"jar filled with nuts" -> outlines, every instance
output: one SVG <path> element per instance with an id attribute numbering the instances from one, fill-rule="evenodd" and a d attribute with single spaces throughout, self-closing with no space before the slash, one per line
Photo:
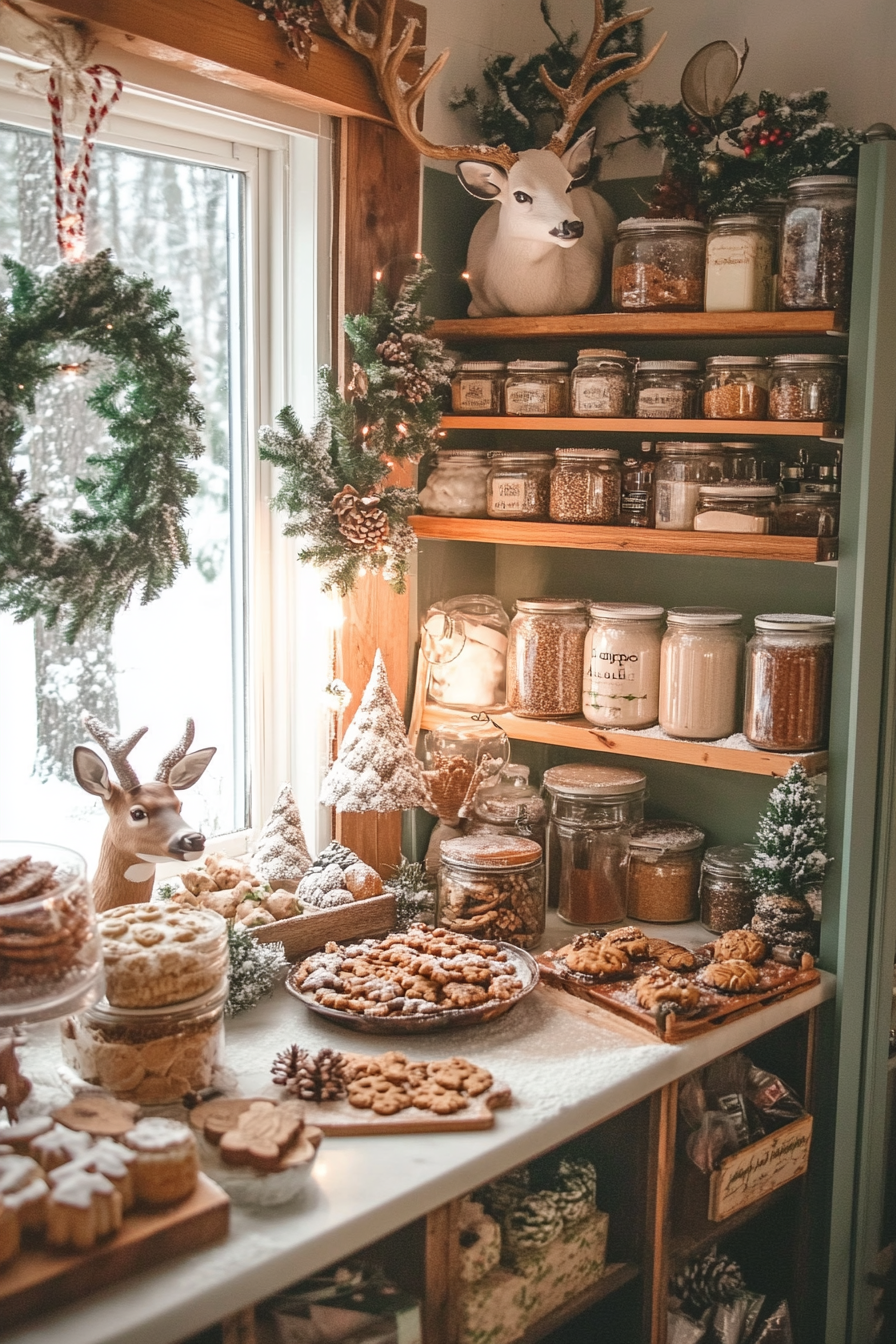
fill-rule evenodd
<path id="1" fill-rule="evenodd" d="M 762 356 L 746 356 L 715 356 L 706 360 L 703 400 L 703 413 L 706 418 L 727 420 L 736 419 L 765 420 L 768 408 L 768 359 Z"/>
<path id="2" fill-rule="evenodd" d="M 845 367 L 838 355 L 791 354 L 773 357 L 769 389 L 769 418 L 778 421 L 836 421 L 840 415 L 841 403 L 841 386 Z"/>
<path id="3" fill-rule="evenodd" d="M 512 712 L 523 717 L 541 719 L 577 716 L 581 711 L 584 647 L 588 625 L 585 615 L 585 604 L 577 600 L 553 598 L 519 600 L 511 626 L 507 660 L 507 700 Z"/>
<path id="4" fill-rule="evenodd" d="M 551 473 L 550 516 L 553 521 L 602 525 L 615 525 L 619 519 L 621 484 L 620 454 L 616 449 L 594 449 L 560 448 L 555 451 L 555 465 Z"/>
<path id="5" fill-rule="evenodd" d="M 706 839 L 704 832 L 688 821 L 652 820 L 641 823 L 632 829 L 627 891 L 626 917 L 640 922 L 669 923 L 685 922 L 696 918 L 702 849 Z"/>
<path id="6" fill-rule="evenodd" d="M 489 517 L 508 520 L 535 521 L 548 519 L 550 495 L 550 476 L 554 461 L 554 453 L 523 452 L 495 452 L 491 454 L 487 486 L 487 512 Z"/>
<path id="7" fill-rule="evenodd" d="M 438 883 L 438 924 L 452 931 L 505 941 L 524 948 L 532 947 L 538 942 L 545 929 L 545 871 L 541 846 L 536 841 L 523 837 L 486 835 L 471 835 L 443 842 Z"/>
<path id="8" fill-rule="evenodd" d="M 678 219 L 658 219 L 637 217 L 619 223 L 613 257 L 612 290 L 612 306 L 619 311 L 699 311 L 703 309 L 706 241 L 706 226 L 698 222 Z"/>
<path id="9" fill-rule="evenodd" d="M 754 893 L 751 878 L 752 863 L 756 850 L 751 843 L 733 846 L 717 846 L 709 848 L 704 855 L 700 881 L 700 919 L 706 928 L 717 934 L 748 925 L 753 915 Z"/>

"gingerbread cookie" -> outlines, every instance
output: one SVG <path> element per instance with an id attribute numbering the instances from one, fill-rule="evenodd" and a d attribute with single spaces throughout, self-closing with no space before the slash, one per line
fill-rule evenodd
<path id="1" fill-rule="evenodd" d="M 636 926 L 625 926 L 606 933 L 602 941 L 606 945 L 621 949 L 633 961 L 646 959 L 650 955 L 649 941 L 643 933 L 641 929 Z"/>
<path id="2" fill-rule="evenodd" d="M 304 1110 L 301 1103 L 293 1102 L 278 1103 L 266 1101 L 254 1101 L 238 1116 L 236 1125 L 220 1137 L 219 1148 L 223 1160 L 230 1165 L 248 1165 L 262 1171 L 276 1170 L 284 1153 L 300 1135 L 303 1125 Z"/>
<path id="3" fill-rule="evenodd" d="M 381 1115 L 392 1115 L 413 1105 L 411 1098 L 401 1085 L 390 1081 L 380 1075 L 368 1076 L 357 1079 L 348 1085 L 348 1098 L 351 1105 L 359 1109 L 370 1109 Z"/>
<path id="4" fill-rule="evenodd" d="M 423 1110 L 428 1110 L 440 1115 L 451 1114 L 468 1107 L 468 1100 L 457 1090 L 440 1086 L 433 1080 L 429 1080 L 412 1093 L 412 1103 L 415 1108 Z"/>
<path id="5" fill-rule="evenodd" d="M 237 1126 L 240 1116 L 247 1110 L 254 1100 L 266 1100 L 261 1098 L 229 1098 L 219 1097 L 201 1103 L 192 1109 L 189 1116 L 191 1125 L 215 1145 L 219 1144 L 223 1135 Z"/>
<path id="6" fill-rule="evenodd" d="M 699 990 L 693 981 L 666 971 L 655 970 L 639 977 L 635 985 L 635 993 L 640 1006 L 652 1012 L 669 1012 L 681 1014 L 687 1014 L 698 1007 L 700 998 Z"/>
<path id="7" fill-rule="evenodd" d="M 470 1096 L 478 1096 L 485 1092 L 492 1086 L 493 1078 L 490 1072 L 459 1057 L 453 1057 L 444 1061 L 435 1061 L 425 1066 L 426 1075 L 440 1087 L 465 1092 Z"/>
<path id="8" fill-rule="evenodd" d="M 704 983 L 713 989 L 728 993 L 743 993 L 755 987 L 759 980 L 759 970 L 747 960 L 731 959 L 724 961 L 712 961 L 700 972 Z"/>
<path id="9" fill-rule="evenodd" d="M 565 953 L 565 961 L 570 971 L 607 978 L 623 976 L 631 971 L 631 962 L 626 952 L 620 947 L 601 941 L 578 948 L 573 947 Z"/>
<path id="10" fill-rule="evenodd" d="M 96 1138 L 119 1138 L 132 1128 L 139 1115 L 139 1107 L 133 1103 L 118 1100 L 110 1096 L 85 1094 L 53 1112 L 53 1119 L 72 1130 L 83 1131 Z"/>
<path id="11" fill-rule="evenodd" d="M 745 961 L 755 965 L 763 961 L 767 955 L 767 947 L 765 941 L 752 930 L 735 929 L 723 933 L 716 941 L 713 948 L 714 961 L 721 962 L 733 960 Z"/>

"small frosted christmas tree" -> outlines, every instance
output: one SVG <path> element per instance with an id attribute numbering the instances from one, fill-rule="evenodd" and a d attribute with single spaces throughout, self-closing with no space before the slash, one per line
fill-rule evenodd
<path id="1" fill-rule="evenodd" d="M 338 812 L 385 812 L 418 807 L 432 807 L 421 764 L 410 747 L 398 703 L 389 685 L 382 653 L 377 650 L 370 679 L 359 707 L 345 734 L 338 755 L 323 783 L 320 800 L 323 805 L 335 806 Z"/>
<path id="2" fill-rule="evenodd" d="M 271 882 L 278 880 L 300 881 L 311 864 L 311 856 L 305 839 L 298 807 L 291 786 L 284 783 L 275 804 L 257 840 L 252 857 L 252 866 L 257 875 Z"/>
<path id="3" fill-rule="evenodd" d="M 756 851 L 752 867 L 753 885 L 758 893 L 801 897 L 806 889 L 820 884 L 831 861 L 825 849 L 827 839 L 826 825 L 817 794 L 801 764 L 793 764 L 782 782 L 772 790 L 767 810 L 761 819 L 754 841 Z"/>

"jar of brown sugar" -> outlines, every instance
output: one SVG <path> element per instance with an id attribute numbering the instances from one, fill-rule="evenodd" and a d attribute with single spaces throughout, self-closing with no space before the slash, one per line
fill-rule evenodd
<path id="1" fill-rule="evenodd" d="M 507 700 L 512 712 L 526 718 L 545 719 L 575 716 L 581 713 L 581 704 L 585 639 L 588 627 L 584 603 L 570 599 L 544 598 L 516 601 L 516 614 L 511 624 L 507 660 Z"/>
<path id="2" fill-rule="evenodd" d="M 706 247 L 706 226 L 699 222 L 679 219 L 660 219 L 637 217 L 619 223 L 613 257 L 612 290 L 612 306 L 619 311 L 699 311 L 703 309 Z"/>
<path id="3" fill-rule="evenodd" d="M 639 922 L 666 923 L 685 922 L 696 918 L 702 849 L 705 841 L 704 832 L 690 823 L 681 821 L 654 820 L 643 822 L 633 828 L 631 835 L 627 889 L 626 917 Z"/>
<path id="4" fill-rule="evenodd" d="M 563 361 L 544 361 L 519 360 L 508 363 L 504 389 L 504 403 L 506 416 L 519 416 L 566 417 L 569 407 L 569 365 Z"/>
<path id="5" fill-rule="evenodd" d="M 734 846 L 717 846 L 709 848 L 704 856 L 700 881 L 700 918 L 705 927 L 715 934 L 748 926 L 753 914 L 754 894 L 751 878 L 751 867 L 756 848 L 748 843 Z"/>
<path id="6" fill-rule="evenodd" d="M 549 903 L 557 903 L 559 917 L 570 923 L 596 926 L 620 920 L 625 917 L 626 887 L 631 829 L 642 820 L 647 778 L 641 770 L 587 765 L 561 765 L 545 771 L 544 786 L 552 801 L 548 837 Z"/>
<path id="7" fill-rule="evenodd" d="M 703 413 L 706 418 L 729 420 L 740 419 L 765 420 L 768 407 L 768 358 L 761 356 L 713 356 L 706 360 L 703 399 Z"/>
<path id="8" fill-rule="evenodd" d="M 616 449 L 594 449 L 560 448 L 555 451 L 555 465 L 551 474 L 550 515 L 552 521 L 601 525 L 615 525 L 619 519 L 621 484 L 620 454 Z"/>
<path id="9" fill-rule="evenodd" d="M 833 646 L 834 617 L 816 615 L 780 613 L 755 617 L 756 632 L 747 647 L 744 734 L 753 746 L 770 751 L 797 752 L 817 750 L 825 745 L 827 738 Z"/>

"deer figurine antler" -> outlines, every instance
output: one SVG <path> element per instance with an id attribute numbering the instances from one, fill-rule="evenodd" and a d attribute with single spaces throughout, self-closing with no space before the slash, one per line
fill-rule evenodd
<path id="1" fill-rule="evenodd" d="M 179 743 L 162 759 L 155 780 L 142 785 L 128 758 L 131 751 L 148 730 L 144 726 L 124 738 L 85 710 L 80 717 L 89 734 L 103 747 L 120 783 L 111 783 L 106 763 L 90 747 L 76 746 L 73 759 L 74 776 L 85 791 L 101 798 L 109 818 L 93 883 L 95 903 L 99 912 L 121 905 L 150 900 L 156 863 L 196 856 L 205 849 L 205 836 L 185 825 L 181 813 L 182 803 L 173 790 L 188 788 L 201 777 L 215 753 L 215 747 L 189 753 L 195 730 L 191 718 Z"/>

